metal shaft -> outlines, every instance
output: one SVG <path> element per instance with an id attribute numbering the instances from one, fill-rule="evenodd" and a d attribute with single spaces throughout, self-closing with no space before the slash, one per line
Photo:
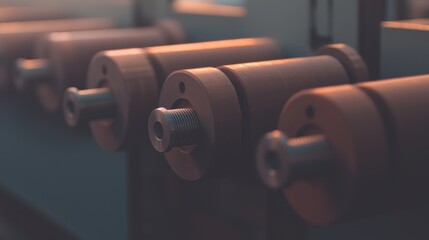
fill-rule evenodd
<path id="1" fill-rule="evenodd" d="M 16 62 L 16 75 L 14 81 L 15 86 L 18 91 L 26 91 L 37 83 L 42 81 L 46 81 L 50 78 L 51 74 L 51 67 L 49 62 L 45 59 L 34 59 L 30 60 L 24 59 L 18 59 Z"/>
<path id="2" fill-rule="evenodd" d="M 110 88 L 105 87 L 103 88 L 99 88 L 84 90 L 79 90 L 76 88 L 68 88 L 66 91 L 63 102 L 63 111 L 66 122 L 71 126 L 78 126 L 81 122 L 86 121 L 96 120 L 110 118 L 114 117 L 116 112 L 116 104 L 114 96 Z"/>
<path id="3" fill-rule="evenodd" d="M 287 139 L 285 135 L 279 131 L 273 131 L 265 136 L 261 141 L 258 148 L 258 169 L 261 176 L 267 185 L 272 188 L 281 188 L 286 187 L 297 181 L 308 180 L 325 174 L 333 157 L 333 153 L 331 149 L 331 145 L 324 135 L 312 135 Z"/>
<path id="4" fill-rule="evenodd" d="M 176 109 L 168 110 L 164 108 L 158 108 L 152 112 L 149 118 L 149 132 L 151 141 L 156 150 L 160 152 L 166 152 L 175 147 L 181 147 L 189 145 L 196 144 L 200 135 L 200 127 L 198 117 L 196 113 L 193 109 L 187 108 Z"/>

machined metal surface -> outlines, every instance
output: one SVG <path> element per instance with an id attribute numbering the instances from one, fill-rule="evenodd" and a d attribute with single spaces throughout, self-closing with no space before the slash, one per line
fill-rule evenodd
<path id="1" fill-rule="evenodd" d="M 0 23 L 0 89 L 7 89 L 12 87 L 13 83 L 14 65 L 17 58 L 33 58 L 35 55 L 33 50 L 35 46 L 34 42 L 39 38 L 50 32 L 61 31 L 68 31 L 91 30 L 113 28 L 113 24 L 111 20 L 103 18 L 89 18 L 85 19 L 71 19 L 45 20 L 25 22 Z"/>
<path id="2" fill-rule="evenodd" d="M 198 137 L 188 144 L 175 147 L 164 154 L 169 164 L 178 176 L 188 180 L 197 180 L 212 175 L 221 173 L 226 175 L 240 166 L 239 156 L 241 148 L 236 145 L 242 142 L 242 117 L 239 99 L 236 93 L 234 86 L 228 77 L 221 71 L 215 68 L 202 68 L 195 70 L 187 70 L 178 72 L 170 76 L 161 90 L 160 106 L 169 109 L 176 109 L 185 108 L 192 109 L 197 116 L 199 124 Z M 155 109 L 149 118 L 148 129 L 152 144 L 159 152 L 166 141 L 174 141 L 173 138 L 161 138 L 155 134 L 156 126 L 160 125 L 164 132 L 171 130 L 157 115 L 159 109 Z M 178 125 L 185 125 L 193 123 L 186 118 L 174 119 Z M 176 135 L 164 133 L 164 136 L 178 137 Z"/>
<path id="3" fill-rule="evenodd" d="M 370 214 L 374 215 L 393 206 L 405 206 L 411 203 L 416 204 L 428 198 L 427 194 L 418 190 L 423 188 L 427 178 L 425 171 L 429 154 L 425 141 L 428 131 L 425 125 L 429 118 L 424 112 L 427 95 L 425 90 L 429 84 L 429 75 L 419 76 L 387 80 L 340 87 L 329 87 L 305 91 L 293 97 L 285 107 L 279 121 L 279 130 L 267 135 L 261 142 L 258 153 L 258 169 L 263 180 L 268 186 L 282 188 L 285 196 L 295 210 L 302 218 L 311 223 L 325 224 Z M 306 155 L 311 156 L 311 160 L 300 158 L 296 153 L 282 154 L 289 147 L 281 137 L 274 140 L 272 136 L 286 134 L 291 142 L 304 137 L 322 136 L 329 148 L 329 152 L 322 152 L 306 143 L 301 144 L 307 149 Z M 306 170 L 294 168 L 290 158 L 296 158 Z M 272 167 L 270 156 L 276 156 L 277 168 Z M 287 182 L 291 175 L 300 175 L 291 182 Z M 305 172 L 313 172 L 318 169 L 317 175 L 306 175 Z M 321 169 L 319 162 L 324 162 Z"/>
<path id="4" fill-rule="evenodd" d="M 113 51 L 108 51 L 98 54 L 93 60 L 90 67 L 88 79 L 88 88 L 94 91 L 101 87 L 109 87 L 113 93 L 115 104 L 115 114 L 106 119 L 91 118 L 90 124 L 93 135 L 100 146 L 109 151 L 115 151 L 127 148 L 133 145 L 142 143 L 149 144 L 147 129 L 147 120 L 150 113 L 157 105 L 159 98 L 159 90 L 167 76 L 177 70 L 195 67 L 214 66 L 250 61 L 274 59 L 281 57 L 281 51 L 275 41 L 267 38 L 255 38 L 251 39 L 239 39 L 175 45 L 154 47 L 139 49 L 129 49 Z"/>
<path id="5" fill-rule="evenodd" d="M 173 118 L 169 121 L 162 121 L 168 117 L 169 112 L 158 109 L 152 112 L 148 127 L 152 145 L 159 151 L 164 153 L 172 169 L 181 177 L 188 180 L 196 180 L 206 177 L 212 177 L 217 175 L 236 174 L 252 178 L 256 175 L 253 154 L 259 139 L 264 133 L 275 128 L 278 117 L 285 102 L 295 93 L 299 90 L 316 87 L 344 84 L 369 80 L 369 76 L 364 63 L 357 53 L 351 48 L 342 44 L 324 46 L 314 57 L 257 62 L 222 66 L 218 68 L 206 68 L 181 71 L 172 74 L 166 81 L 162 89 L 159 106 L 174 111 L 184 108 L 193 109 L 192 117 Z M 193 147 L 169 143 L 176 142 L 175 136 L 195 136 L 199 136 L 191 142 L 182 140 Z M 160 138 L 156 133 L 158 129 L 163 129 L 163 135 L 170 138 Z M 175 125 L 187 127 L 172 129 L 169 124 Z M 181 91 L 188 88 L 189 84 L 191 90 Z M 192 133 L 186 131 L 198 131 L 198 133 Z M 197 122 L 200 127 L 194 126 Z"/>
<path id="6" fill-rule="evenodd" d="M 61 105 L 64 91 L 69 87 L 85 88 L 87 72 L 90 62 L 93 56 L 100 51 L 124 48 L 152 46 L 179 43 L 186 41 L 181 26 L 172 21 L 167 20 L 151 27 L 139 28 L 102 30 L 96 31 L 64 32 L 60 32 L 48 34 L 38 42 L 36 57 L 38 60 L 42 59 L 48 62 L 50 67 L 46 78 L 46 72 L 37 72 L 33 70 L 31 75 L 26 73 L 31 69 L 22 68 L 23 64 L 17 66 L 16 85 L 24 88 L 29 87 L 35 92 L 37 98 L 47 112 L 57 112 L 61 109 Z M 37 73 L 43 74 L 43 76 L 38 75 Z M 33 61 L 33 59 L 23 61 Z"/>
<path id="7" fill-rule="evenodd" d="M 351 86 L 341 86 L 336 89 L 344 89 L 343 94 L 331 94 L 330 87 L 319 90 L 309 90 L 292 98 L 283 111 L 279 121 L 279 129 L 290 138 L 305 136 L 316 134 L 322 134 L 328 140 L 334 154 L 325 162 L 334 166 L 335 174 L 319 174 L 301 181 L 295 181 L 285 188 L 284 193 L 291 205 L 299 215 L 307 221 L 316 224 L 323 224 L 337 221 L 340 216 L 344 216 L 350 208 L 364 210 L 364 207 L 372 201 L 377 201 L 377 193 L 387 180 L 387 173 L 385 168 L 387 164 L 387 149 L 383 126 L 382 118 L 368 96 L 364 93 Z M 281 181 L 285 178 L 283 172 L 270 168 L 266 162 L 267 151 L 260 149 L 258 163 L 260 175 L 266 183 L 274 180 Z M 275 155 L 280 156 L 277 152 L 271 150 Z M 305 94 L 310 92 L 315 94 Z M 284 119 L 288 119 L 287 124 Z"/>
<path id="8" fill-rule="evenodd" d="M 63 18 L 72 17 L 72 14 L 67 11 L 68 10 L 58 8 L 40 7 L 21 7 L 15 6 L 17 7 L 0 7 L 0 23 L 9 22 L 32 21 L 40 20 L 57 19 Z"/>

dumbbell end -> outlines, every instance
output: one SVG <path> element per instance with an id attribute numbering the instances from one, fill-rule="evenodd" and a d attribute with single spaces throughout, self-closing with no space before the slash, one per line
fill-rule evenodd
<path id="1" fill-rule="evenodd" d="M 48 79 L 50 74 L 50 67 L 48 62 L 44 59 L 18 59 L 15 63 L 15 75 L 13 80 L 15 87 L 19 92 L 23 92 L 27 91 L 32 87 L 38 82 L 43 81 Z"/>
<path id="2" fill-rule="evenodd" d="M 369 71 L 365 62 L 362 58 L 358 52 L 351 47 L 345 44 L 330 44 L 323 47 L 317 51 L 316 55 L 326 55 L 331 56 L 337 59 L 344 67 L 346 71 L 349 76 L 351 84 L 352 83 L 364 82 L 370 80 L 370 76 Z"/>
<path id="3" fill-rule="evenodd" d="M 277 130 L 266 134 L 260 141 L 257 150 L 257 168 L 260 176 L 267 187 L 274 189 L 280 189 L 286 186 L 290 181 L 289 168 L 287 162 L 283 160 L 287 159 L 287 139 L 285 135 L 280 131 Z"/>
<path id="4" fill-rule="evenodd" d="M 115 99 L 112 92 L 108 87 L 80 90 L 74 87 L 72 87 L 67 89 L 64 95 L 63 100 L 63 113 L 65 120 L 69 126 L 73 127 L 77 126 L 86 121 L 98 120 L 102 119 L 106 119 L 114 117 L 116 110 L 116 104 Z"/>
<path id="5" fill-rule="evenodd" d="M 70 127 L 74 127 L 78 126 L 81 121 L 80 116 L 80 111 L 78 99 L 79 91 L 77 88 L 73 87 L 67 89 L 64 95 L 63 102 L 63 112 L 64 118 L 66 122 Z"/>
<path id="6" fill-rule="evenodd" d="M 333 155 L 329 141 L 322 135 L 314 135 L 298 137 L 289 139 L 280 131 L 276 130 L 265 135 L 260 142 L 257 151 L 257 165 L 259 173 L 262 179 L 267 186 L 274 189 L 279 189 L 287 187 L 293 183 L 299 181 L 303 181 L 322 176 L 329 170 L 329 164 L 333 157 Z"/>

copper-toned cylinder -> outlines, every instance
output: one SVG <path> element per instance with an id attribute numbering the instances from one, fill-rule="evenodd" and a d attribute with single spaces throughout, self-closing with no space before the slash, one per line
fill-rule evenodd
<path id="1" fill-rule="evenodd" d="M 389 162 L 393 177 L 393 181 L 389 183 L 395 194 L 391 199 L 404 203 L 415 202 L 419 198 L 425 201 L 428 200 L 429 194 L 426 190 L 429 180 L 429 176 L 425 169 L 429 167 L 429 128 L 428 124 L 429 120 L 429 113 L 427 110 L 427 104 L 429 101 L 429 95 L 427 91 L 429 88 L 429 75 L 417 76 L 386 80 L 369 84 L 362 84 L 356 85 L 370 96 L 382 115 L 384 120 L 384 125 L 386 132 L 387 143 L 389 147 Z"/>
<path id="2" fill-rule="evenodd" d="M 39 41 L 36 47 L 36 59 L 31 59 L 25 60 L 17 64 L 17 74 L 15 79 L 15 84 L 25 89 L 27 88 L 34 89 L 36 96 L 46 111 L 51 112 L 58 112 L 61 108 L 62 98 L 65 90 L 69 87 L 76 87 L 81 89 L 85 87 L 86 77 L 90 62 L 93 56 L 100 51 L 124 48 L 162 45 L 180 43 L 185 41 L 184 33 L 180 25 L 174 21 L 168 21 L 166 20 L 154 26 L 142 28 L 115 29 L 92 31 L 66 32 L 59 32 L 48 34 Z M 40 60 L 47 62 L 47 66 L 46 71 L 38 71 L 43 69 L 27 67 L 25 63 L 31 63 Z"/>
<path id="3" fill-rule="evenodd" d="M 69 12 L 64 9 L 45 7 L 0 7 L 0 23 L 10 22 L 31 21 L 43 20 L 54 19 L 67 18 L 73 16 Z"/>
<path id="4" fill-rule="evenodd" d="M 295 93 L 303 89 L 368 81 L 370 80 L 365 64 L 357 52 L 345 45 L 337 44 L 339 45 L 329 45 L 320 50 L 314 57 L 310 57 L 232 65 L 218 68 L 227 75 L 234 85 L 240 98 L 243 114 L 243 124 L 246 128 L 243 132 L 243 138 L 245 142 L 243 148 L 246 149 L 246 159 L 252 158 L 255 148 L 260 137 L 266 132 L 275 128 L 281 111 L 286 101 Z"/>
<path id="5" fill-rule="evenodd" d="M 377 214 L 383 211 L 414 205 L 427 200 L 429 195 L 425 190 L 429 177 L 425 170 L 428 166 L 429 153 L 427 137 L 429 133 L 429 127 L 426 126 L 429 119 L 426 109 L 426 104 L 429 100 L 427 92 L 429 85 L 429 74 L 340 87 L 330 87 L 304 91 L 294 96 L 286 105 L 279 119 L 278 131 L 271 133 L 270 137 L 261 142 L 258 153 L 258 165 L 262 178 L 268 186 L 274 178 L 280 180 L 296 174 L 296 169 L 291 164 L 291 160 L 300 161 L 290 149 L 290 144 L 303 136 L 310 138 L 316 136 L 323 136 L 328 151 L 322 156 L 301 140 L 301 145 L 307 149 L 306 153 L 313 160 L 306 165 L 301 165 L 301 174 L 320 167 L 322 162 L 314 160 L 320 159 L 325 162 L 322 170 L 313 175 L 299 176 L 283 188 L 284 195 L 298 214 L 309 223 L 326 224 L 363 216 Z M 277 157 L 278 167 L 274 169 L 267 168 L 270 151 Z M 287 135 L 287 140 L 275 141 L 275 135 Z M 306 170 L 302 171 L 303 166 Z"/>
<path id="6" fill-rule="evenodd" d="M 343 44 L 327 45 L 321 49 L 316 56 L 301 58 L 228 65 L 217 68 L 191 69 L 177 72 L 169 76 L 162 89 L 159 106 L 171 110 L 159 109 L 153 111 L 149 123 L 150 138 L 154 147 L 161 152 L 165 152 L 166 159 L 174 171 L 181 177 L 188 180 L 198 180 L 202 178 L 232 174 L 242 177 L 255 178 L 253 151 L 256 147 L 259 139 L 266 131 L 274 129 L 279 115 L 284 104 L 293 94 L 300 90 L 309 88 L 358 82 L 369 80 L 369 75 L 364 62 L 356 51 Z M 186 145 L 194 145 L 190 150 L 183 150 Z M 189 89 L 184 92 L 180 89 Z"/>
<path id="7" fill-rule="evenodd" d="M 59 31 L 67 31 L 90 30 L 112 28 L 113 24 L 111 20 L 102 18 L 89 18 L 85 19 L 73 19 L 51 20 L 46 20 L 26 22 L 0 23 L 0 89 L 8 88 L 12 86 L 12 82 L 15 60 L 19 58 L 30 58 L 34 57 L 34 42 L 39 38 L 50 32 Z"/>
<path id="8" fill-rule="evenodd" d="M 388 154 L 382 116 L 367 94 L 353 86 L 346 86 L 322 88 L 302 92 L 294 96 L 286 105 L 279 119 L 278 129 L 290 138 L 306 136 L 316 134 L 322 134 L 329 142 L 334 155 L 331 159 L 334 171 L 325 175 L 317 176 L 308 179 L 302 178 L 290 184 L 284 190 L 285 196 L 298 214 L 308 222 L 316 224 L 325 224 L 334 222 L 347 215 L 352 211 L 354 215 L 362 213 L 369 208 L 372 202 L 379 202 L 383 199 L 382 190 L 388 180 L 387 165 L 387 158 Z M 283 172 L 278 173 L 277 168 L 267 169 L 262 167 L 264 162 L 269 161 L 265 153 L 265 159 L 258 157 L 258 165 L 260 173 L 264 180 L 269 179 L 273 169 L 280 178 Z M 273 152 L 280 156 L 274 148 Z"/>
<path id="9" fill-rule="evenodd" d="M 253 38 L 247 39 L 226 40 L 209 42 L 175 45 L 154 47 L 140 49 L 133 49 L 109 51 L 98 54 L 93 60 L 89 71 L 88 88 L 94 90 L 103 85 L 103 79 L 115 96 L 116 108 L 116 115 L 111 116 L 114 122 L 103 119 L 89 119 L 93 135 L 101 147 L 109 151 L 114 151 L 126 148 L 134 144 L 149 144 L 147 132 L 147 120 L 150 113 L 157 106 L 159 98 L 159 90 L 167 76 L 176 70 L 197 67 L 210 66 L 260 60 L 276 59 L 282 57 L 281 50 L 276 42 L 267 38 Z M 103 68 L 108 70 L 103 72 Z"/>

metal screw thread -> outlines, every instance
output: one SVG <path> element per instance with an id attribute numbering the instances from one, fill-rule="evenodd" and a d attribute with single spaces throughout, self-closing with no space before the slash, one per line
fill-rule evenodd
<path id="1" fill-rule="evenodd" d="M 194 144 L 197 142 L 199 135 L 199 131 L 200 127 L 198 117 L 196 113 L 193 109 L 185 108 L 177 109 L 169 110 L 165 112 L 167 119 L 171 120 L 172 126 L 171 132 L 170 147 L 179 147 Z"/>
<path id="2" fill-rule="evenodd" d="M 292 147 L 307 146 L 319 143 L 326 140 L 326 137 L 322 136 L 324 135 L 318 135 L 300 136 L 302 137 L 289 138 L 288 141 L 288 145 Z"/>

